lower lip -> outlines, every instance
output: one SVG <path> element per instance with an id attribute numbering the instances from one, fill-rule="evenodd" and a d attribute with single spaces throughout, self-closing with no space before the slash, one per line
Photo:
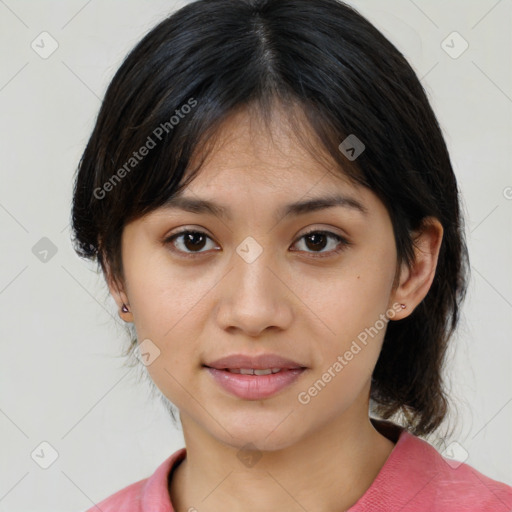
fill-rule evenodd
<path id="1" fill-rule="evenodd" d="M 271 396 L 293 383 L 305 370 L 305 368 L 284 370 L 274 374 L 262 375 L 248 375 L 232 373 L 226 370 L 221 370 L 209 367 L 206 367 L 217 383 L 221 385 L 225 390 L 242 399 L 254 400 L 263 399 Z"/>

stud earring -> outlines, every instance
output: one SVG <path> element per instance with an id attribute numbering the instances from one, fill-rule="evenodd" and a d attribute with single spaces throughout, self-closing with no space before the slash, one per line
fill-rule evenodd
<path id="1" fill-rule="evenodd" d="M 400 305 L 402 309 L 405 309 L 406 307 L 406 305 L 402 303 Z"/>
<path id="2" fill-rule="evenodd" d="M 127 306 L 123 303 L 121 310 L 122 308 L 122 312 L 126 313 L 130 311 L 129 310 Z"/>

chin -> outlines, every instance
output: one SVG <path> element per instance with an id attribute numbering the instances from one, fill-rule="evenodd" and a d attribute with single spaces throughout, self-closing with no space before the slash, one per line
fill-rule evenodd
<path id="1" fill-rule="evenodd" d="M 289 412 L 277 414 L 274 413 L 270 414 L 265 413 L 265 417 L 258 418 L 256 412 L 249 420 L 248 413 L 246 412 L 240 414 L 238 418 L 233 418 L 226 414 L 222 423 L 222 427 L 216 425 L 215 430 L 217 435 L 213 434 L 220 441 L 225 444 L 240 450 L 274 451 L 284 449 L 294 444 L 299 439 L 299 433 L 295 425 L 285 420 Z"/>

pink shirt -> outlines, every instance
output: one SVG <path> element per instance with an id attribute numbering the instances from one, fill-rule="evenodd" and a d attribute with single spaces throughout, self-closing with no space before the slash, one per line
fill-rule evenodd
<path id="1" fill-rule="evenodd" d="M 398 438 L 394 448 L 372 484 L 358 501 L 347 512 L 505 512 L 512 512 L 512 486 L 490 479 L 466 464 L 459 465 L 442 457 L 432 445 L 401 428 L 391 440 Z M 166 459 L 151 476 L 127 486 L 91 508 L 86 512 L 175 512 L 171 502 L 168 490 L 168 478 L 171 472 L 186 457 L 186 448 L 181 448 Z"/>

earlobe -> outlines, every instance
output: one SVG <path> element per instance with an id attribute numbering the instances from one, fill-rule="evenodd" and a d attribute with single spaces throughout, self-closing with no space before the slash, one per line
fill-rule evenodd
<path id="1" fill-rule="evenodd" d="M 132 323 L 133 321 L 133 315 L 130 310 L 128 306 L 124 303 L 123 303 L 120 309 L 119 314 L 120 318 L 124 321 L 128 323 Z"/>
<path id="2" fill-rule="evenodd" d="M 119 309 L 119 317 L 125 322 L 129 323 L 133 322 L 133 315 L 130 308 L 128 299 L 124 291 L 120 291 L 116 286 L 115 296 L 113 293 L 114 298 Z"/>
<path id="3" fill-rule="evenodd" d="M 408 316 L 421 302 L 427 294 L 433 281 L 436 271 L 438 258 L 442 242 L 443 234 L 443 228 L 439 220 L 433 217 L 425 218 L 421 227 L 413 234 L 414 260 L 410 267 L 404 264 L 401 269 L 400 278 L 400 282 L 391 298 L 399 304 L 405 304 L 406 308 L 402 307 L 394 317 L 397 320 Z"/>
<path id="4" fill-rule="evenodd" d="M 109 290 L 117 305 L 119 310 L 119 317 L 124 321 L 128 323 L 133 322 L 133 315 L 130 310 L 129 305 L 129 301 L 121 282 L 120 284 L 112 275 L 110 268 L 107 263 L 105 270 L 105 277 Z"/>

